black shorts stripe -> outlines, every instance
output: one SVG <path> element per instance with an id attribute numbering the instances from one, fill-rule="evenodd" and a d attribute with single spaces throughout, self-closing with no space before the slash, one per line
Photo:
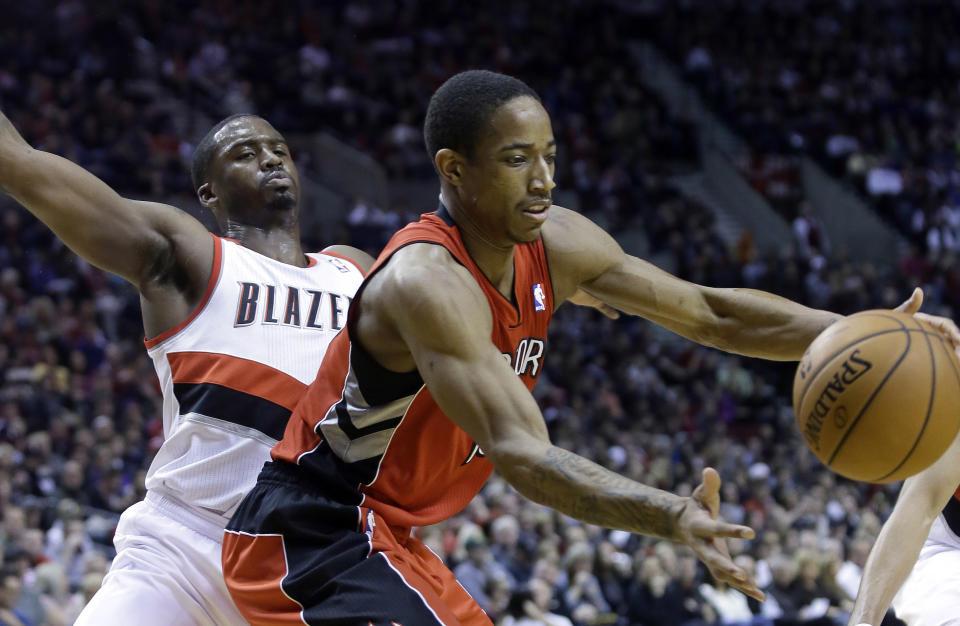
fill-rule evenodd
<path id="1" fill-rule="evenodd" d="M 174 394 L 180 405 L 180 415 L 192 412 L 254 429 L 276 440 L 281 439 L 292 412 L 284 407 L 258 396 L 211 383 L 174 383 Z"/>

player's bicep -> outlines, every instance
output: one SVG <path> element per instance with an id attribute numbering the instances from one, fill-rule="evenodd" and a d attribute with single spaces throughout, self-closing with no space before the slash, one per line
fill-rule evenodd
<path id="1" fill-rule="evenodd" d="M 132 201 L 121 196 L 94 175 L 75 164 L 56 155 L 33 149 L 25 151 L 12 165 L 20 175 L 7 191 L 56 233 L 61 240 L 81 256 L 100 267 L 136 282 L 137 271 L 148 262 L 147 255 L 155 248 L 161 234 L 158 228 L 164 218 L 177 210 L 165 205 Z"/>
<path id="2" fill-rule="evenodd" d="M 551 275 L 558 298 L 565 299 L 573 295 L 578 288 L 621 311 L 645 317 L 688 336 L 697 326 L 709 322 L 710 311 L 704 299 L 701 287 L 673 276 L 648 262 L 626 253 L 612 236 L 590 220 L 574 212 L 556 206 L 557 211 L 551 218 L 543 234 L 552 270 Z"/>
<path id="3" fill-rule="evenodd" d="M 507 361 L 490 340 L 492 321 L 488 303 L 470 278 L 454 278 L 434 275 L 430 281 L 416 291 L 408 290 L 395 318 L 396 325 L 415 362 L 421 376 L 444 413 L 470 436 L 485 450 L 492 450 L 496 444 L 531 436 L 546 440 L 546 429 L 536 403 Z"/>

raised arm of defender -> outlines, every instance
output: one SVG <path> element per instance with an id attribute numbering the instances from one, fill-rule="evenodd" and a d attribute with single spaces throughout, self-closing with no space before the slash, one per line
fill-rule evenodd
<path id="1" fill-rule="evenodd" d="M 490 340 L 492 321 L 489 305 L 470 274 L 439 246 L 414 244 L 397 252 L 389 264 L 370 281 L 363 298 L 357 332 L 364 346 L 378 345 L 378 360 L 390 369 L 407 370 L 416 366 L 440 408 L 477 443 L 503 476 L 525 496 L 589 523 L 667 538 L 691 546 L 716 577 L 758 598 L 763 596 L 754 584 L 730 559 L 723 542 L 724 537 L 753 537 L 751 529 L 715 520 L 720 478 L 710 469 L 695 498 L 683 498 L 627 479 L 577 455 L 552 445 L 537 403 Z"/>
<path id="2" fill-rule="evenodd" d="M 210 275 L 213 257 L 213 245 L 207 229 L 191 216 L 171 206 L 156 203 L 135 201 L 123 198 L 97 177 L 75 164 L 58 156 L 31 148 L 4 115 L 0 112 L 0 188 L 24 206 L 51 229 L 72 250 L 95 265 L 125 278 L 148 297 L 151 283 L 166 275 L 197 288 L 202 292 Z M 185 274 L 175 276 L 174 268 Z"/>
<path id="3" fill-rule="evenodd" d="M 879 625 L 898 590 L 907 578 L 916 561 L 933 523 L 946 505 L 960 482 L 960 436 L 942 456 L 929 468 L 905 481 L 891 515 L 882 528 L 865 566 L 854 608 L 851 614 L 850 624 L 865 623 Z"/>

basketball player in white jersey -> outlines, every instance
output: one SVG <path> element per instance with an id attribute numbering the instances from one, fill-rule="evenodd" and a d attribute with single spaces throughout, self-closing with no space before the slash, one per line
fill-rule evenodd
<path id="1" fill-rule="evenodd" d="M 960 626 L 960 486 L 960 437 L 957 437 L 944 454 L 929 468 L 905 481 L 892 514 L 883 527 L 866 563 L 850 624 L 879 626 L 888 608 L 892 604 L 896 615 L 910 626 Z"/>
<path id="2" fill-rule="evenodd" d="M 348 305 L 372 260 L 366 253 L 347 246 L 330 246 L 320 253 L 303 254 L 298 226 L 299 178 L 283 137 L 266 121 L 254 115 L 234 115 L 215 125 L 198 145 L 193 160 L 193 181 L 201 204 L 212 211 L 226 237 L 215 237 L 191 216 L 169 205 L 124 199 L 93 175 L 59 156 L 31 149 L 0 111 L 0 188 L 42 220 L 74 251 L 92 263 L 125 278 L 140 291 L 147 350 L 154 361 L 163 393 L 164 442 L 147 473 L 147 498 L 122 514 L 115 538 L 118 553 L 102 586 L 76 622 L 85 626 L 128 624 L 151 626 L 244 624 L 223 583 L 220 559 L 223 529 L 243 495 L 251 488 L 306 384 L 313 380 L 331 339 L 345 323 Z M 611 308 L 582 292 L 570 301 L 596 308 L 611 318 L 619 315 Z"/>
<path id="3" fill-rule="evenodd" d="M 245 624 L 224 586 L 220 562 L 222 530 L 242 497 L 253 485 L 272 445 L 281 437 L 288 417 L 306 384 L 314 379 L 329 341 L 345 323 L 348 305 L 372 259 L 360 250 L 335 245 L 319 253 L 305 254 L 301 248 L 298 218 L 300 188 L 297 171 L 283 137 L 266 121 L 253 115 L 233 116 L 216 125 L 198 145 L 193 166 L 194 184 L 201 204 L 212 211 L 226 237 L 213 236 L 198 220 L 169 205 L 125 199 L 83 168 L 55 155 L 32 149 L 0 112 L 0 187 L 51 228 L 62 241 L 86 260 L 131 282 L 140 292 L 147 349 L 156 366 L 163 393 L 164 442 L 147 474 L 147 497 L 123 513 L 115 537 L 117 554 L 101 588 L 75 623 L 87 626 L 141 625 L 152 626 Z"/>

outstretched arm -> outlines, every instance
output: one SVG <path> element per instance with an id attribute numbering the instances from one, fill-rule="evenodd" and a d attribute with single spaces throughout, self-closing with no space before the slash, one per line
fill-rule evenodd
<path id="1" fill-rule="evenodd" d="M 753 289 L 704 287 L 678 278 L 639 258 L 626 254 L 612 237 L 587 218 L 561 207 L 551 207 L 551 216 L 543 230 L 543 236 L 552 268 L 551 275 L 557 302 L 568 299 L 578 288 L 621 311 L 644 317 L 696 342 L 730 352 L 774 360 L 799 360 L 810 342 L 841 315 L 811 308 L 773 294 Z M 928 321 L 936 322 L 937 327 L 955 346 L 960 344 L 960 332 L 950 320 L 921 315 Z M 898 309 L 915 314 L 922 300 L 922 294 L 917 292 Z"/>
<path id="2" fill-rule="evenodd" d="M 932 524 L 954 493 L 960 483 L 960 437 L 957 437 L 951 446 L 931 467 L 905 481 L 891 515 L 882 528 L 865 566 L 859 590 L 849 624 L 867 623 L 878 626 L 897 592 L 912 570 Z"/>
<path id="3" fill-rule="evenodd" d="M 210 274 L 213 256 L 213 246 L 209 233 L 197 220 L 173 207 L 157 203 L 133 201 L 121 197 L 102 181 L 79 166 L 58 156 L 31 148 L 4 115 L 0 112 L 0 189 L 15 199 L 49 227 L 72 250 L 95 265 L 125 278 L 143 293 L 151 283 L 170 275 L 175 266 L 184 274 L 175 278 L 202 291 Z"/>
<path id="4" fill-rule="evenodd" d="M 733 563 L 725 549 L 724 537 L 753 537 L 751 529 L 714 519 L 714 502 L 718 502 L 719 478 L 711 471 L 693 498 L 680 497 L 620 476 L 587 459 L 551 444 L 542 414 L 532 396 L 490 340 L 492 321 L 489 305 L 469 273 L 438 246 L 412 245 L 396 253 L 388 266 L 368 284 L 358 328 L 361 340 L 368 345 L 373 337 L 363 319 L 378 321 L 377 326 L 392 327 L 409 351 L 423 379 L 442 411 L 474 440 L 504 477 L 526 497 L 586 522 L 665 538 L 691 546 L 716 577 L 755 597 L 763 597 L 753 582 Z"/>

